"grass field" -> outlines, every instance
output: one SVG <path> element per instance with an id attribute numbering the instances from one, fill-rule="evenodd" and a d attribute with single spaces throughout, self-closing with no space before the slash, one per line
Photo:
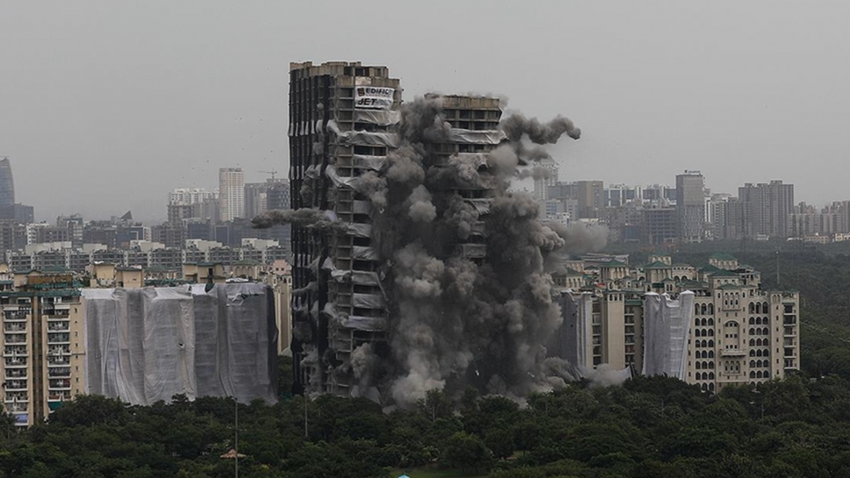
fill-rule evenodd
<path id="1" fill-rule="evenodd" d="M 458 470 L 448 470 L 433 468 L 429 468 L 398 470 L 393 470 L 390 476 L 393 478 L 399 477 L 404 471 L 411 478 L 485 478 L 487 474 L 465 474 Z"/>

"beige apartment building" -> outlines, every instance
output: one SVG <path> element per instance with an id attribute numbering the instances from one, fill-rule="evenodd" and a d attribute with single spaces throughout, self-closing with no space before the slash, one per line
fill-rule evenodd
<path id="1" fill-rule="evenodd" d="M 27 426 L 43 421 L 48 414 L 84 390 L 85 349 L 79 288 L 70 272 L 62 271 L 38 272 L 12 275 L 7 269 L 0 269 L 0 281 L 13 287 L 0 291 L 0 309 L 3 315 L 3 360 L 0 365 L 4 379 L 3 400 L 4 409 L 14 417 L 16 425 Z"/>
<path id="2" fill-rule="evenodd" d="M 570 287 L 565 293 L 574 301 L 564 317 L 566 326 L 572 327 L 582 336 L 577 339 L 575 350 L 567 358 L 579 366 L 592 367 L 607 364 L 614 369 L 630 367 L 639 373 L 643 367 L 643 349 L 649 339 L 644 333 L 646 321 L 659 319 L 646 316 L 645 294 L 650 292 L 669 295 L 672 304 L 680 293 L 688 290 L 694 294 L 693 310 L 681 311 L 689 323 L 685 329 L 687 354 L 680 378 L 713 393 L 728 385 L 753 385 L 776 378 L 781 379 L 790 371 L 799 369 L 799 293 L 790 291 L 762 291 L 759 272 L 727 254 L 715 254 L 709 260 L 709 264 L 699 269 L 683 264 L 673 264 L 668 255 L 650 256 L 650 262 L 644 266 L 632 267 L 623 276 L 623 263 L 614 261 L 597 269 L 587 268 L 581 277 L 584 284 L 581 288 Z M 569 268 L 564 277 L 555 276 L 555 283 L 575 285 L 577 272 Z"/>

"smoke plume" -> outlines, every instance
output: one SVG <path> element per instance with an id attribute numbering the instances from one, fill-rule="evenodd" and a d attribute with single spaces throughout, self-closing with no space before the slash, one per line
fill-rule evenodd
<path id="1" fill-rule="evenodd" d="M 438 387 L 452 394 L 471 386 L 485 392 L 502 394 L 519 399 L 535 391 L 551 390 L 576 377 L 567 363 L 547 355 L 545 344 L 562 323 L 561 310 L 554 297 L 550 263 L 559 254 L 597 249 L 605 245 L 605 233 L 541 222 L 538 204 L 526 193 L 507 192 L 512 180 L 523 175 L 548 175 L 538 161 L 551 159 L 544 145 L 555 143 L 565 136 L 577 140 L 581 133 L 569 119 L 559 116 L 545 123 L 516 114 L 503 119 L 497 131 L 457 129 L 443 111 L 443 98 L 432 96 L 404 104 L 396 130 L 398 145 L 391 148 L 382 167 L 363 172 L 347 185 L 371 206 L 370 253 L 376 254 L 381 265 L 377 272 L 388 311 L 385 327 L 387 351 L 379 353 L 373 345 L 359 345 L 342 364 L 329 358 L 324 365 L 332 376 L 349 374 L 352 395 L 379 396 L 382 403 L 407 407 L 424 398 L 427 391 Z M 330 213 L 310 209 L 287 212 L 271 211 L 253 221 L 258 228 L 287 222 L 332 232 L 346 227 Z M 450 155 L 441 154 L 459 138 L 472 146 Z M 318 370 L 320 357 L 311 354 L 306 365 Z M 336 323 L 354 319 L 330 310 Z M 343 134 L 333 125 L 329 125 L 328 134 Z"/>

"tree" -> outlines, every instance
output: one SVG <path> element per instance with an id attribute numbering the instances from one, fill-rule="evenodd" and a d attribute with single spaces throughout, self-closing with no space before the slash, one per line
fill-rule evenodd
<path id="1" fill-rule="evenodd" d="M 486 447 L 484 443 L 479 437 L 463 432 L 457 432 L 449 438 L 440 456 L 440 464 L 445 467 L 450 468 L 458 468 L 465 471 L 486 471 L 492 466 L 493 462 L 492 452 Z"/>

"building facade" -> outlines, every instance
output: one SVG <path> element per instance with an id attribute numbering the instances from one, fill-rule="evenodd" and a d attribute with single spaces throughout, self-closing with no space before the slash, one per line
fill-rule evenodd
<path id="1" fill-rule="evenodd" d="M 647 312 L 646 294 L 666 294 L 673 300 L 686 291 L 693 295 L 692 309 L 684 312 L 687 323 L 685 330 L 686 346 L 680 376 L 686 382 L 698 385 L 705 391 L 716 392 L 729 385 L 751 386 L 773 379 L 782 379 L 788 372 L 800 369 L 799 296 L 798 292 L 762 290 L 759 272 L 741 264 L 731 255 L 719 253 L 709 258 L 709 263 L 699 269 L 683 264 L 675 264 L 665 255 L 653 256 L 645 266 L 631 267 L 615 260 L 601 266 L 578 271 L 571 269 L 567 276 L 554 278 L 556 283 L 572 285 L 561 294 L 569 298 L 568 305 L 563 308 L 565 325 L 578 332 L 579 339 L 569 338 L 577 344 L 570 361 L 580 366 L 597 367 L 605 363 L 613 369 L 632 367 L 636 372 L 642 369 L 643 351 L 654 337 L 645 334 L 647 321 L 658 319 Z"/>
<path id="2" fill-rule="evenodd" d="M 4 357 L 1 368 L 5 383 L 4 392 L 4 409 L 14 416 L 16 425 L 27 426 L 43 421 L 49 413 L 84 390 L 85 378 L 85 350 L 80 293 L 70 272 L 32 272 L 12 275 L 7 269 L 0 274 L 6 278 L 1 282 L 10 285 L 0 292 L 0 309 L 3 315 L 3 337 Z"/>
<path id="3" fill-rule="evenodd" d="M 685 171 L 684 173 L 676 176 L 676 197 L 677 231 L 678 241 L 688 243 L 701 242 L 704 236 L 703 232 L 705 220 L 705 191 L 704 178 L 699 171 Z"/>
<path id="4" fill-rule="evenodd" d="M 244 174 L 241 168 L 220 168 L 219 173 L 219 218 L 221 222 L 231 221 L 237 218 L 245 218 L 245 210 Z"/>

